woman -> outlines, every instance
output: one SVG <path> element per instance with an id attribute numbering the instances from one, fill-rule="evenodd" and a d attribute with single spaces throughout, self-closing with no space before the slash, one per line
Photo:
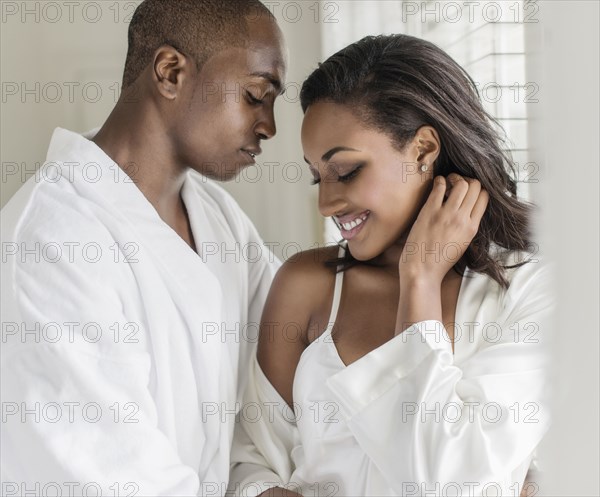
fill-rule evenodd
<path id="1" fill-rule="evenodd" d="M 242 409 L 244 434 L 259 451 L 252 456 L 238 447 L 232 479 L 243 484 L 261 478 L 247 463 L 259 464 L 275 471 L 283 484 L 304 496 L 431 495 L 519 495 L 535 449 L 548 427 L 546 359 L 542 343 L 552 302 L 548 269 L 531 250 L 530 225 L 531 207 L 517 198 L 512 166 L 490 117 L 484 112 L 472 79 L 445 53 L 430 43 L 406 35 L 368 37 L 338 52 L 319 67 L 304 84 L 300 98 L 305 115 L 301 138 L 306 160 L 318 186 L 320 214 L 335 220 L 345 241 L 342 245 L 305 252 L 286 262 L 275 279 L 264 311 L 252 389 L 248 391 L 247 405 L 260 403 L 262 415 L 257 417 Z"/>

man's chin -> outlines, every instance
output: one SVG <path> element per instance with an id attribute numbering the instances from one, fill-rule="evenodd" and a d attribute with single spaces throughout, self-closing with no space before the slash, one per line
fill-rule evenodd
<path id="1" fill-rule="evenodd" d="M 200 168 L 193 168 L 198 172 L 209 179 L 221 182 L 228 182 L 238 178 L 240 174 L 244 169 L 253 164 L 245 164 L 241 163 L 231 164 L 221 163 L 223 164 L 213 164 Z"/>

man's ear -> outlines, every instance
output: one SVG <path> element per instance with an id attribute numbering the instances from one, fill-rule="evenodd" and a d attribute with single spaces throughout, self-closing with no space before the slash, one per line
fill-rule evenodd
<path id="1" fill-rule="evenodd" d="M 423 126 L 418 129 L 413 139 L 413 143 L 417 151 L 417 162 L 420 164 L 426 164 L 433 171 L 433 164 L 440 154 L 441 145 L 438 133 L 432 126 Z"/>
<path id="2" fill-rule="evenodd" d="M 190 62 L 186 56 L 170 45 L 163 45 L 155 51 L 153 67 L 153 80 L 157 88 L 161 95 L 170 100 L 175 100 L 181 91 L 183 83 L 188 74 L 190 67 Z"/>

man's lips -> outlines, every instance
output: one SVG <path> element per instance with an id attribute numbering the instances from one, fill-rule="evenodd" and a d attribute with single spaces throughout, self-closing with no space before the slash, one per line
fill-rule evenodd
<path id="1" fill-rule="evenodd" d="M 247 147 L 247 148 L 240 149 L 247 154 L 255 161 L 256 157 L 262 153 L 262 151 L 260 147 Z"/>

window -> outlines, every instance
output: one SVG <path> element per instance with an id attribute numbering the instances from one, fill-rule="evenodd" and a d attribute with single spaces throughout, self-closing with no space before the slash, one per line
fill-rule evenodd
<path id="1" fill-rule="evenodd" d="M 367 35 L 401 33 L 412 35 L 431 41 L 450 54 L 471 76 L 476 83 L 485 108 L 504 130 L 507 137 L 506 147 L 511 153 L 516 166 L 519 195 L 525 199 L 530 197 L 529 185 L 537 180 L 537 165 L 530 162 L 528 135 L 531 105 L 537 103 L 538 85 L 527 80 L 526 26 L 537 23 L 538 4 L 536 0 L 492 1 L 345 1 L 335 2 L 338 9 L 336 16 L 337 24 L 323 24 L 323 59 L 349 44 Z M 330 243 L 339 240 L 339 232 L 333 223 L 327 222 L 325 228 L 325 242 Z M 323 2 L 324 7 L 333 2 Z"/>

